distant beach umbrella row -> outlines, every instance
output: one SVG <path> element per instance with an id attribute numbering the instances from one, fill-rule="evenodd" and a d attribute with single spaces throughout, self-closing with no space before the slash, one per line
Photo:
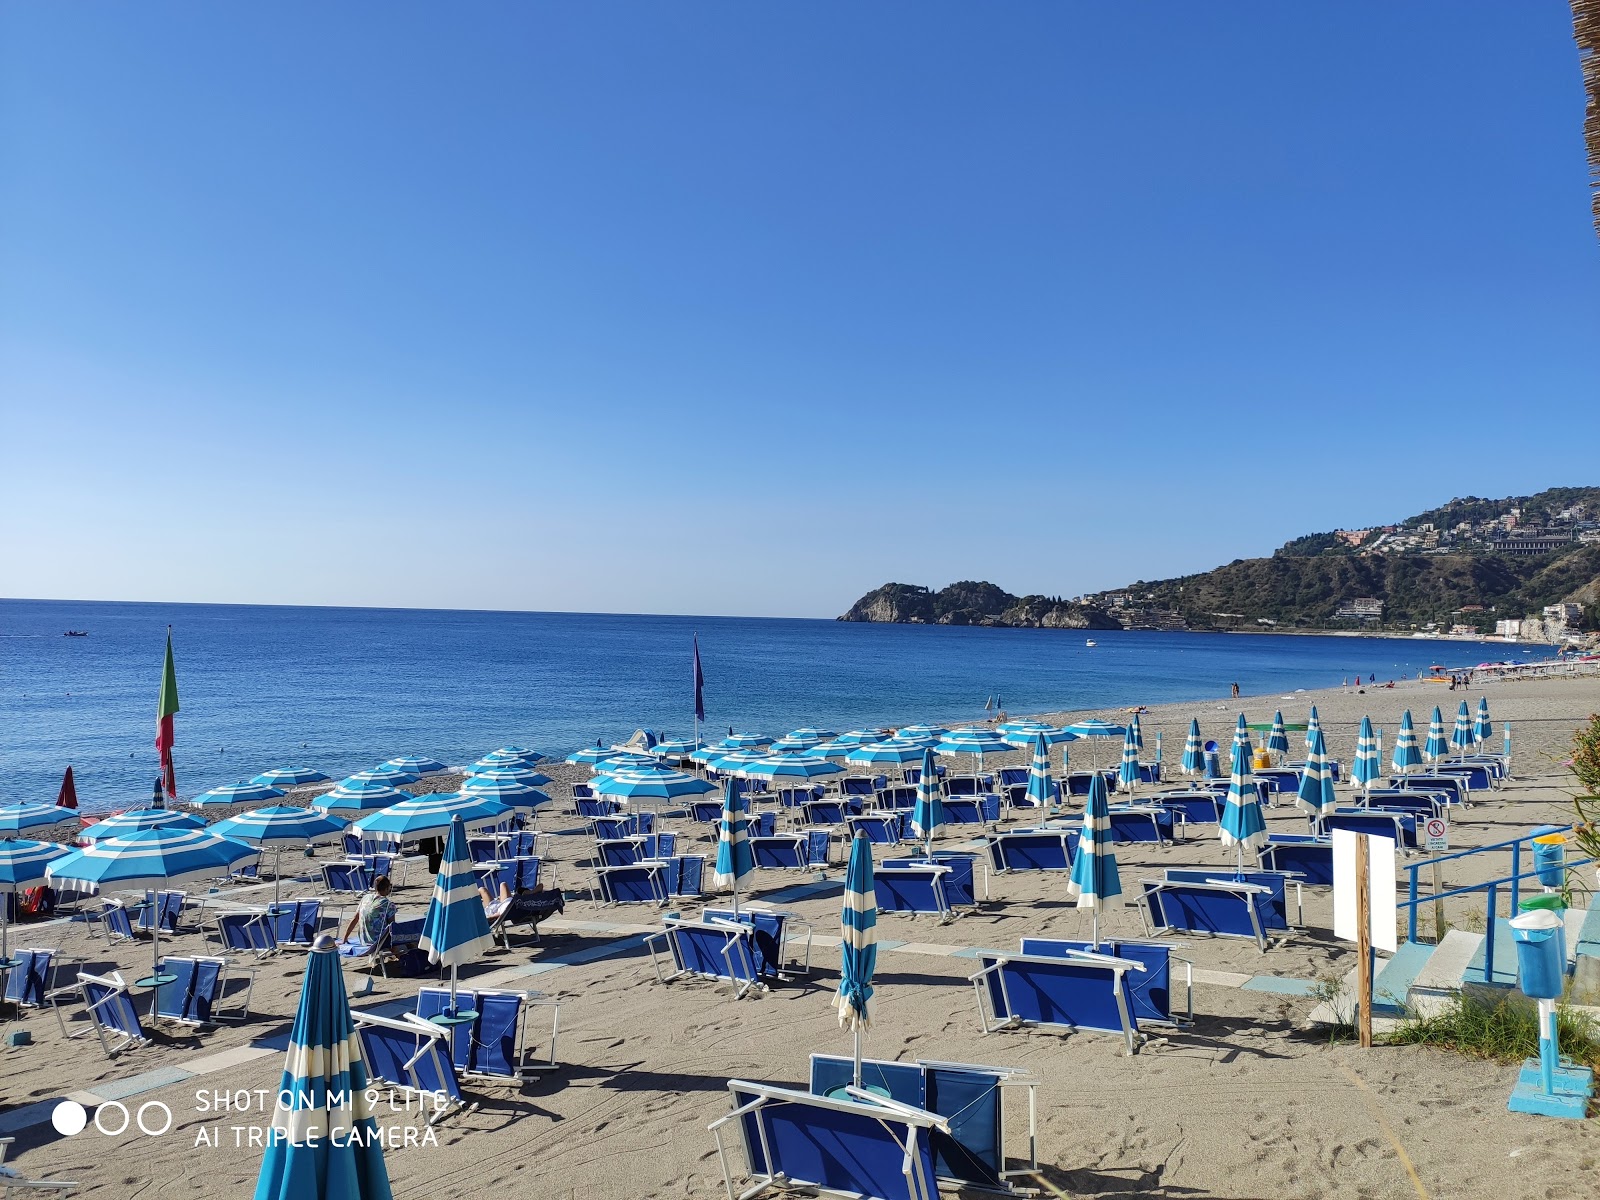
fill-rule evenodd
<path id="1" fill-rule="evenodd" d="M 256 783 L 252 781 L 212 788 L 193 797 L 188 802 L 189 806 L 200 809 L 245 804 L 261 805 L 284 796 L 285 792 L 274 786 Z"/>
<path id="2" fill-rule="evenodd" d="M 380 834 L 399 839 L 437 837 L 447 832 L 453 820 L 460 818 L 467 826 L 480 826 L 495 823 L 511 812 L 510 807 L 493 798 L 462 793 L 431 793 L 399 801 L 359 820 L 352 828 L 363 837 Z"/>

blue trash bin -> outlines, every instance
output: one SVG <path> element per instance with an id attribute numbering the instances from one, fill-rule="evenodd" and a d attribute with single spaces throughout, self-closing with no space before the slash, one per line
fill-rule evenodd
<path id="1" fill-rule="evenodd" d="M 1561 939 L 1557 936 L 1563 929 L 1563 919 L 1552 911 L 1541 909 L 1524 913 L 1510 920 L 1518 961 L 1519 987 L 1527 996 L 1538 999 L 1556 999 L 1562 995 L 1565 976 L 1565 965 L 1561 952 Z"/>
<path id="2" fill-rule="evenodd" d="M 1204 777 L 1209 779 L 1222 778 L 1218 748 L 1216 741 L 1207 741 L 1204 746 L 1203 754 L 1204 772 Z"/>
<path id="3" fill-rule="evenodd" d="M 1565 837 L 1560 831 L 1535 830 L 1535 836 L 1532 842 L 1533 862 L 1540 884 L 1547 888 L 1561 888 L 1565 878 Z"/>

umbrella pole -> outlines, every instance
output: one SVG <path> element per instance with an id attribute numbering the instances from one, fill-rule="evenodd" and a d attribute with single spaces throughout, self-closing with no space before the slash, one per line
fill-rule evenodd
<path id="1" fill-rule="evenodd" d="M 854 1086 L 860 1088 L 862 1077 L 862 1035 L 859 1015 L 854 1026 Z"/>
<path id="2" fill-rule="evenodd" d="M 159 892 L 153 893 L 155 900 L 152 915 L 152 978 L 159 976 L 159 965 L 160 961 L 159 946 L 159 931 L 161 919 L 161 908 L 159 900 Z"/>
<path id="3" fill-rule="evenodd" d="M 9 954 L 8 935 L 9 931 L 8 918 L 8 910 L 10 906 L 10 897 L 16 896 L 18 892 L 12 891 L 7 893 L 0 893 L 0 960 L 9 961 Z"/>
<path id="4" fill-rule="evenodd" d="M 451 969 L 451 983 L 450 1010 L 452 1014 L 456 1013 L 458 1009 L 457 999 L 458 983 L 458 965 L 452 962 Z"/>
<path id="5" fill-rule="evenodd" d="M 275 881 L 273 911 L 275 916 L 281 905 L 281 856 L 283 848 L 280 844 L 275 851 L 273 868 Z"/>
<path id="6" fill-rule="evenodd" d="M 1094 950 L 1099 950 L 1098 930 L 1100 915 L 1100 910 L 1098 902 L 1092 912 L 1092 934 L 1091 943 Z"/>

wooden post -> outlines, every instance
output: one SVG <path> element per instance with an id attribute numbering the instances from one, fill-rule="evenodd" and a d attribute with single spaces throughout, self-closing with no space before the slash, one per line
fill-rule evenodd
<path id="1" fill-rule="evenodd" d="M 1436 944 L 1441 943 L 1445 935 L 1445 922 L 1443 902 L 1439 897 L 1442 893 L 1441 868 L 1436 861 L 1432 867 L 1432 888 L 1435 899 L 1433 903 L 1436 938 Z"/>
<path id="2" fill-rule="evenodd" d="M 1356 908 L 1358 956 L 1358 1012 L 1357 1019 L 1359 1043 L 1362 1048 L 1372 1048 L 1372 1027 L 1371 1016 L 1373 988 L 1368 838 L 1363 834 L 1358 834 L 1356 840 Z"/>

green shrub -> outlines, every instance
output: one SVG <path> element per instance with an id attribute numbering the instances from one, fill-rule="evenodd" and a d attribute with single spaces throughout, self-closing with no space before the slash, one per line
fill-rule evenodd
<path id="1" fill-rule="evenodd" d="M 1504 1001 L 1491 1005 L 1457 996 L 1446 1009 L 1434 1016 L 1409 1016 L 1385 1039 L 1390 1044 L 1418 1044 L 1451 1049 L 1465 1056 L 1507 1063 L 1537 1056 L 1539 1036 L 1537 1010 L 1528 1002 L 1514 1003 Z M 1557 1019 L 1561 1052 L 1566 1056 L 1585 1065 L 1600 1068 L 1600 1026 L 1587 1014 L 1557 1007 Z"/>

